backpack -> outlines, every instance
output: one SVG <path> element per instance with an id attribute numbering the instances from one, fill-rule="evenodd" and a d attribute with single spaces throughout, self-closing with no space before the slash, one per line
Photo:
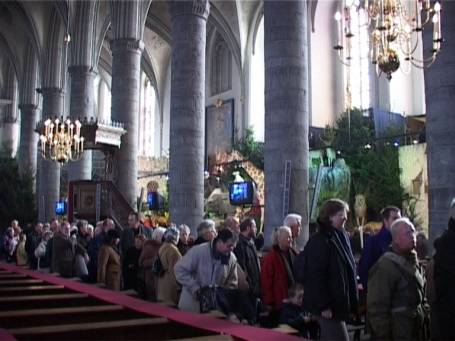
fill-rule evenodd
<path id="1" fill-rule="evenodd" d="M 305 278 L 306 260 L 306 254 L 305 250 L 304 250 L 299 253 L 295 259 L 293 267 L 294 267 L 294 277 L 296 282 L 303 285 L 304 283 Z"/>

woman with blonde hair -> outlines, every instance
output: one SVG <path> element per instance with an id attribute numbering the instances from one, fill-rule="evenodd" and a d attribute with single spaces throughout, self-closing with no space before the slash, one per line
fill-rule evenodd
<path id="1" fill-rule="evenodd" d="M 157 292 L 157 300 L 171 306 L 177 306 L 179 299 L 181 288 L 181 286 L 177 283 L 174 272 L 174 266 L 182 257 L 182 256 L 177 247 L 179 239 L 179 230 L 175 227 L 169 227 L 163 235 L 164 242 L 160 248 L 158 254 L 161 264 L 163 273 L 158 277 Z"/>
<path id="2" fill-rule="evenodd" d="M 98 257 L 98 271 L 97 282 L 111 290 L 119 291 L 121 286 L 121 269 L 122 269 L 120 257 L 120 253 L 118 249 L 119 240 L 119 234 L 117 230 L 113 229 L 108 231 L 102 247 L 100 249 Z"/>
<path id="3" fill-rule="evenodd" d="M 140 288 L 139 293 L 142 298 L 152 301 L 157 301 L 157 278 L 153 272 L 153 267 L 157 257 L 159 249 L 162 243 L 163 236 L 166 229 L 162 227 L 158 227 L 153 231 L 151 240 L 147 240 L 143 245 L 142 251 L 139 259 L 139 263 L 138 284 Z"/>

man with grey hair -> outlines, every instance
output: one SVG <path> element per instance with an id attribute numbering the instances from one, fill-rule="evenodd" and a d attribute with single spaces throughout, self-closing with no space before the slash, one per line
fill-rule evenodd
<path id="1" fill-rule="evenodd" d="M 302 250 L 301 249 L 298 244 L 298 238 L 301 232 L 301 225 L 302 219 L 301 215 L 294 213 L 289 213 L 285 218 L 283 222 L 283 226 L 287 226 L 291 229 L 292 235 L 292 247 L 296 252 L 300 252 Z"/>
<path id="2" fill-rule="evenodd" d="M 391 250 L 385 253 L 372 268 L 369 274 L 367 299 L 368 319 L 371 329 L 372 338 L 376 340 L 428 340 L 428 306 L 425 293 L 426 283 L 422 267 L 418 263 L 415 249 L 416 243 L 416 232 L 414 226 L 408 218 L 399 218 L 391 225 L 392 245 Z"/>
<path id="3" fill-rule="evenodd" d="M 52 270 L 59 273 L 63 277 L 72 277 L 74 272 L 73 271 L 73 266 L 75 254 L 75 239 L 70 237 L 70 224 L 66 221 L 61 223 L 59 232 L 55 234 L 53 243 L 52 258 Z"/>
<path id="4" fill-rule="evenodd" d="M 209 242 L 215 239 L 217 235 L 217 232 L 215 228 L 215 223 L 213 220 L 209 219 L 204 219 L 199 225 L 197 229 L 197 231 L 198 237 L 194 243 L 194 245 L 203 244 L 201 243 Z"/>

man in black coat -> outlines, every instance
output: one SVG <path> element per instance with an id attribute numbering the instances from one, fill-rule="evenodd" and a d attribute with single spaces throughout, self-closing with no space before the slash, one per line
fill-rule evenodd
<path id="1" fill-rule="evenodd" d="M 260 271 L 259 260 L 256 251 L 254 240 L 257 231 L 255 221 L 251 218 L 246 218 L 240 225 L 240 231 L 239 240 L 235 249 L 234 252 L 237 258 L 237 262 L 245 273 L 247 281 L 249 285 L 250 293 L 256 298 L 260 298 Z"/>
<path id="2" fill-rule="evenodd" d="M 304 291 L 303 309 L 319 317 L 319 322 L 321 326 L 321 340 L 331 340 L 335 339 L 350 340 L 347 333 L 346 322 L 352 314 L 356 314 L 358 306 L 358 298 L 355 263 L 347 234 L 344 228 L 347 217 L 348 207 L 346 203 L 337 199 L 330 199 L 322 205 L 318 219 L 319 231 L 311 237 L 304 250 L 306 259 L 303 279 Z"/>
<path id="3" fill-rule="evenodd" d="M 438 327 L 441 340 L 455 340 L 455 253 L 455 198 L 452 202 L 448 228 L 439 239 L 435 241 L 436 252 L 434 258 L 434 278 L 435 295 L 436 299 L 432 308 L 437 319 Z"/>
<path id="4" fill-rule="evenodd" d="M 122 255 L 125 255 L 126 251 L 130 248 L 134 246 L 134 241 L 137 236 L 141 234 L 145 236 L 149 240 L 152 236 L 152 230 L 149 228 L 143 226 L 140 222 L 139 217 L 137 212 L 131 212 L 128 217 L 128 226 L 123 232 L 121 239 L 121 249 Z"/>

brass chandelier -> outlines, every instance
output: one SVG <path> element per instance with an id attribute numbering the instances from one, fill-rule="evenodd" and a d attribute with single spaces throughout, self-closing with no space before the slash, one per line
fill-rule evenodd
<path id="1" fill-rule="evenodd" d="M 411 65 L 420 68 L 425 68 L 432 65 L 441 49 L 441 45 L 443 41 L 441 29 L 441 4 L 437 1 L 431 6 L 429 0 L 346 0 L 342 7 L 342 11 L 337 11 L 334 16 L 337 26 L 337 40 L 334 48 L 337 52 L 340 59 L 343 63 L 349 66 L 352 58 L 351 53 L 352 38 L 354 37 L 351 17 L 353 12 L 359 15 L 359 25 L 367 25 L 369 38 L 369 53 L 371 61 L 376 67 L 378 74 L 384 73 L 390 81 L 392 74 L 402 66 L 405 72 L 410 70 Z M 425 58 L 419 55 L 418 45 L 422 37 L 422 31 L 432 24 L 433 28 L 431 56 Z"/>
<path id="2" fill-rule="evenodd" d="M 62 118 L 56 118 L 52 120 L 48 119 L 39 123 L 37 129 L 40 134 L 40 148 L 41 156 L 45 159 L 52 160 L 63 164 L 69 161 L 77 161 L 82 157 L 84 149 L 84 138 L 81 134 L 81 129 L 82 125 L 79 120 L 75 120 L 74 123 L 69 119 L 65 120 Z"/>

